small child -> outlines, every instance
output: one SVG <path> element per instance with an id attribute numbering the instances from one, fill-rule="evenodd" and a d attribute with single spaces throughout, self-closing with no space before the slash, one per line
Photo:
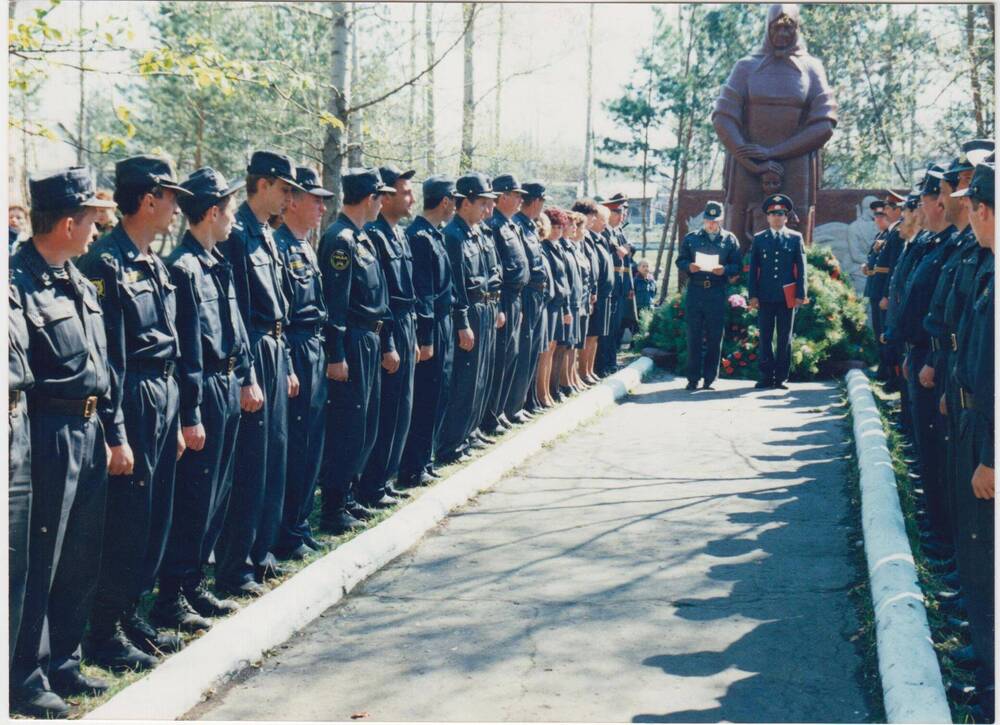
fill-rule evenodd
<path id="1" fill-rule="evenodd" d="M 763 200 L 769 196 L 780 193 L 783 185 L 783 173 L 773 169 L 764 172 L 760 177 L 762 195 L 759 200 L 751 202 L 747 208 L 745 216 L 747 227 L 744 231 L 748 239 L 752 239 L 755 234 L 768 228 L 766 217 L 761 207 Z"/>
<path id="2" fill-rule="evenodd" d="M 634 275 L 635 299 L 638 310 L 652 308 L 657 286 L 656 281 L 650 270 L 649 263 L 645 260 L 640 260 L 637 265 Z"/>

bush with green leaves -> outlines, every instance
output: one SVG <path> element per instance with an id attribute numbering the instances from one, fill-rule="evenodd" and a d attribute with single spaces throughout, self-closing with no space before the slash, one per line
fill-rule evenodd
<path id="1" fill-rule="evenodd" d="M 857 360 L 869 365 L 874 361 L 874 339 L 868 324 L 865 304 L 842 278 L 838 262 L 828 247 L 812 247 L 807 250 L 809 303 L 796 311 L 792 349 L 792 380 L 807 380 L 819 377 L 833 364 Z M 730 288 L 723 344 L 721 376 L 735 378 L 757 378 L 757 347 L 759 336 L 756 312 L 749 309 L 745 278 L 749 268 L 748 257 L 744 262 L 742 280 Z M 687 364 L 687 335 L 684 300 L 682 292 L 670 297 L 651 315 L 641 319 L 641 331 L 634 344 L 635 348 L 653 347 L 667 352 L 677 372 L 685 371 Z"/>

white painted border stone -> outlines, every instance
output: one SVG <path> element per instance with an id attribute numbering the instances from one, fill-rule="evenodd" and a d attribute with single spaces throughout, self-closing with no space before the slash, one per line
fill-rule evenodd
<path id="1" fill-rule="evenodd" d="M 878 657 L 886 716 L 889 723 L 951 722 L 951 715 L 944 689 L 939 663 L 933 647 L 923 599 L 905 527 L 893 468 L 881 417 L 872 394 L 868 378 L 860 370 L 851 370 L 845 375 L 853 419 L 853 429 L 860 473 L 862 520 L 866 555 L 875 617 Z"/>
<path id="2" fill-rule="evenodd" d="M 262 657 L 266 651 L 282 643 L 344 597 L 354 587 L 414 545 L 453 510 L 489 488 L 541 448 L 629 393 L 654 366 L 650 359 L 642 356 L 624 369 L 559 408 L 539 417 L 531 426 L 503 441 L 493 450 L 441 482 L 373 528 L 336 548 L 233 616 L 217 622 L 210 631 L 84 717 L 93 720 L 167 720 L 179 718 L 200 703 L 205 692 Z"/>

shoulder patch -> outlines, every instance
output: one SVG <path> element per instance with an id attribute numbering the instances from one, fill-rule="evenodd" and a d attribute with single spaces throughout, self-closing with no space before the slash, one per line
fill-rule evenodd
<path id="1" fill-rule="evenodd" d="M 105 293 L 105 289 L 104 280 L 102 279 L 89 278 L 89 280 L 94 286 L 96 290 L 98 297 L 104 298 Z"/>
<path id="2" fill-rule="evenodd" d="M 331 254 L 330 263 L 333 269 L 337 271 L 342 271 L 346 269 L 350 266 L 350 255 L 346 250 L 338 249 Z"/>
<path id="3" fill-rule="evenodd" d="M 101 260 L 110 266 L 114 266 L 116 264 L 116 260 L 112 254 L 108 252 L 103 252 L 99 255 Z"/>

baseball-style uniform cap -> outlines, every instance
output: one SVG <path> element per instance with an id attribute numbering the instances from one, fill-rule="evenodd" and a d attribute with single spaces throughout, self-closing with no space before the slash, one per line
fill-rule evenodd
<path id="1" fill-rule="evenodd" d="M 715 220 L 721 218 L 723 214 L 723 205 L 717 201 L 708 201 L 705 206 L 703 213 L 704 219 L 709 220 Z"/>
<path id="2" fill-rule="evenodd" d="M 496 199 L 498 194 L 494 192 L 489 179 L 483 174 L 476 172 L 471 172 L 460 177 L 456 182 L 457 195 L 467 198 L 485 197 L 486 198 Z"/>
<path id="3" fill-rule="evenodd" d="M 767 197 L 762 205 L 762 210 L 766 213 L 773 211 L 783 210 L 786 214 L 794 209 L 793 201 L 787 196 L 782 194 L 777 194 Z"/>
<path id="4" fill-rule="evenodd" d="M 322 187 L 319 177 L 316 171 L 311 168 L 303 166 L 298 166 L 295 171 L 296 181 L 299 186 L 307 193 L 311 195 L 323 198 L 333 197 L 335 193 Z"/>
<path id="5" fill-rule="evenodd" d="M 493 192 L 502 193 L 510 192 L 514 193 L 525 194 L 525 190 L 521 187 L 516 177 L 511 174 L 501 174 L 493 179 L 492 184 Z"/>
<path id="6" fill-rule="evenodd" d="M 424 198 L 450 197 L 460 197 L 464 195 L 457 193 L 455 182 L 448 178 L 441 175 L 434 175 L 426 179 L 422 185 L 422 189 Z"/>
<path id="7" fill-rule="evenodd" d="M 401 179 L 406 180 L 410 179 L 415 175 L 416 171 L 411 169 L 405 171 L 401 171 L 395 166 L 389 165 L 379 167 L 378 171 L 384 184 L 388 186 L 394 186 L 397 181 Z"/>
<path id="8" fill-rule="evenodd" d="M 904 208 L 913 211 L 919 206 L 920 202 L 920 193 L 910 193 L 907 197 L 904 203 Z"/>
<path id="9" fill-rule="evenodd" d="M 967 188 L 955 192 L 950 195 L 956 197 L 967 196 L 971 199 L 988 203 L 992 206 L 995 202 L 995 163 L 980 163 L 975 168 L 972 180 Z"/>
<path id="10" fill-rule="evenodd" d="M 941 175 L 944 167 L 940 164 L 933 164 L 928 168 L 920 191 L 921 195 L 937 196 L 940 192 L 940 185 Z"/>
<path id="11" fill-rule="evenodd" d="M 379 193 L 397 193 L 394 188 L 384 184 L 378 170 L 374 168 L 362 168 L 350 168 L 342 174 L 342 184 L 345 195 L 355 197 L 363 197 Z"/>
<path id="12" fill-rule="evenodd" d="M 288 156 L 274 151 L 263 150 L 253 152 L 247 170 L 247 174 L 258 176 L 280 178 L 300 190 L 304 190 L 295 179 L 293 164 Z"/>
<path id="13" fill-rule="evenodd" d="M 169 160 L 163 157 L 148 155 L 137 155 L 123 159 L 116 163 L 115 170 L 115 182 L 117 187 L 140 187 L 157 186 L 173 190 L 182 194 L 189 194 L 176 179 L 176 174 Z"/>
<path id="14" fill-rule="evenodd" d="M 543 183 L 536 181 L 532 181 L 528 182 L 525 182 L 522 186 L 526 199 L 546 199 L 546 188 Z"/>
<path id="15" fill-rule="evenodd" d="M 230 182 L 219 172 L 210 167 L 202 167 L 192 173 L 181 185 L 186 194 L 178 197 L 178 204 L 186 216 L 193 216 L 216 204 L 241 189 L 245 186 L 245 180 Z"/>
<path id="16" fill-rule="evenodd" d="M 74 209 L 80 207 L 115 208 L 116 204 L 110 200 L 96 199 L 96 190 L 89 170 L 84 167 L 66 167 L 46 172 L 41 172 L 29 178 L 29 190 L 32 209 L 38 212 L 47 212 Z"/>

